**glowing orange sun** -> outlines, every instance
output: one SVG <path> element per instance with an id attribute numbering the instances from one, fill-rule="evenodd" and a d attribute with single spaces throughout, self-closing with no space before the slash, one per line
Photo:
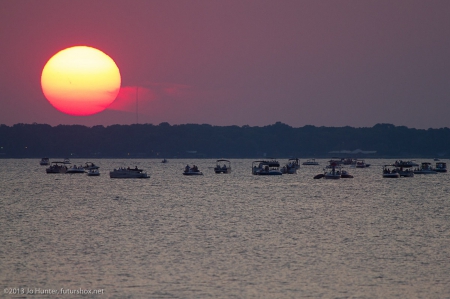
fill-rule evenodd
<path id="1" fill-rule="evenodd" d="M 54 55 L 46 64 L 42 72 L 41 81 L 42 90 L 46 98 L 55 108 L 64 113 L 72 115 L 91 115 L 103 111 L 115 100 L 120 89 L 121 82 L 121 78 L 119 70 L 116 64 L 108 55 L 97 49 L 85 46 L 77 46 L 62 50 Z"/>

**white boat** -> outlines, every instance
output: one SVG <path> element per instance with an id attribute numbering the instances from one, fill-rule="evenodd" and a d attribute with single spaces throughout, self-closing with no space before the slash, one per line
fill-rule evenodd
<path id="1" fill-rule="evenodd" d="M 84 166 L 83 166 L 85 170 L 98 169 L 99 169 L 99 166 L 96 165 L 92 162 L 86 162 Z"/>
<path id="2" fill-rule="evenodd" d="M 437 162 L 436 164 L 435 171 L 438 172 L 447 172 L 447 170 L 446 163 L 444 162 Z"/>
<path id="3" fill-rule="evenodd" d="M 259 160 L 257 161 L 253 161 L 252 164 L 252 174 L 255 175 L 282 175 L 282 173 L 279 169 L 280 165 L 278 161 L 274 160 Z"/>
<path id="4" fill-rule="evenodd" d="M 383 168 L 383 175 L 382 173 L 383 178 L 400 178 L 400 173 L 399 175 L 398 168 L 394 165 L 384 165 Z"/>
<path id="5" fill-rule="evenodd" d="M 366 168 L 370 166 L 370 164 L 365 163 L 365 160 L 357 160 L 356 163 L 355 167 L 358 168 Z"/>
<path id="6" fill-rule="evenodd" d="M 310 159 L 302 163 L 302 165 L 319 165 L 319 163 L 314 160 L 316 159 Z"/>
<path id="7" fill-rule="evenodd" d="M 395 164 L 389 165 L 396 168 L 396 172 L 401 176 L 399 177 L 414 177 L 414 173 L 412 169 L 409 169 L 413 167 L 413 166 L 417 166 L 419 165 L 411 161 L 406 161 L 398 160 L 393 163 Z"/>
<path id="8" fill-rule="evenodd" d="M 100 176 L 100 172 L 99 172 L 98 168 L 93 168 L 95 169 L 91 169 L 87 172 L 87 176 Z"/>
<path id="9" fill-rule="evenodd" d="M 346 170 L 342 169 L 341 166 L 334 162 L 331 162 L 329 166 L 323 170 L 327 169 L 331 169 L 327 171 L 326 170 L 323 174 L 319 174 L 315 176 L 314 175 L 314 179 L 322 179 L 320 178 L 328 179 L 332 179 L 349 178 L 353 178 L 353 175 L 349 174 Z"/>
<path id="10" fill-rule="evenodd" d="M 72 174 L 79 173 L 85 173 L 85 171 L 84 167 L 80 165 L 80 166 L 73 165 L 73 166 L 67 169 L 66 173 Z"/>
<path id="11" fill-rule="evenodd" d="M 332 163 L 330 164 L 331 168 L 330 170 L 325 172 L 323 176 L 324 179 L 340 179 L 341 177 L 341 170 L 340 166 L 335 164 L 336 163 Z"/>
<path id="12" fill-rule="evenodd" d="M 151 176 L 148 176 L 146 172 L 143 172 L 143 170 L 136 167 L 134 168 L 135 169 L 127 167 L 129 168 L 121 168 L 115 169 L 108 174 L 110 174 L 110 178 L 148 178 Z"/>
<path id="13" fill-rule="evenodd" d="M 422 162 L 421 165 L 422 166 L 418 169 L 414 170 L 414 174 L 437 174 L 437 172 L 432 168 L 431 163 L 427 162 Z"/>
<path id="14" fill-rule="evenodd" d="M 282 173 L 283 174 L 296 174 L 298 169 L 300 168 L 300 163 L 298 158 L 293 158 L 289 159 L 287 164 L 280 169 L 280 170 Z"/>
<path id="15" fill-rule="evenodd" d="M 214 170 L 216 174 L 225 173 L 231 173 L 231 162 L 228 160 L 222 159 L 220 159 L 216 161 L 216 165 L 214 169 Z M 222 162 L 224 164 L 221 166 Z"/>
<path id="16" fill-rule="evenodd" d="M 51 162 L 51 164 L 49 168 L 46 168 L 46 173 L 66 173 L 67 171 L 67 166 L 63 164 L 65 163 L 63 162 Z"/>
<path id="17" fill-rule="evenodd" d="M 184 170 L 183 175 L 202 175 L 204 174 L 200 171 L 199 170 L 197 166 L 195 165 L 194 164 L 191 168 L 189 165 L 187 165 Z"/>
<path id="18" fill-rule="evenodd" d="M 66 164 L 71 164 L 70 159 L 68 158 L 64 158 L 63 163 Z"/>
<path id="19" fill-rule="evenodd" d="M 40 164 L 41 166 L 45 166 L 50 165 L 50 163 L 49 158 L 45 157 L 41 159 Z"/>

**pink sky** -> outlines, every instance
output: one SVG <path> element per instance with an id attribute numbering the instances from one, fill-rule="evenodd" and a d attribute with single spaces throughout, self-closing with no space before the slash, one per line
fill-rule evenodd
<path id="1" fill-rule="evenodd" d="M 139 89 L 138 123 L 169 124 L 204 123 L 215 125 L 237 125 L 264 126 L 280 121 L 297 128 L 305 125 L 369 127 L 381 122 L 417 128 L 431 128 L 450 127 L 450 33 L 450 1 L 385 0 L 287 1 L 248 1 L 242 0 L 206 1 L 98 1 L 0 1 L 0 124 L 12 125 L 16 123 L 80 124 L 90 126 L 96 125 L 129 124 L 136 122 L 136 85 Z M 60 50 L 76 45 L 86 45 L 100 49 L 114 59 L 120 70 L 122 78 L 122 89 L 118 98 L 107 110 L 96 115 L 80 117 L 66 115 L 53 108 L 44 97 L 40 84 L 41 72 L 48 59 Z"/>

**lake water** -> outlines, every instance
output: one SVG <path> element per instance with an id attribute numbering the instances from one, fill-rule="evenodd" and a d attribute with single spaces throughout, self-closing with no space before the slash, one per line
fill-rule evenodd
<path id="1" fill-rule="evenodd" d="M 373 166 L 363 169 L 348 168 L 354 179 L 328 180 L 314 180 L 313 175 L 321 173 L 326 160 L 318 160 L 322 166 L 302 166 L 298 174 L 268 177 L 251 175 L 251 160 L 232 160 L 232 173 L 218 175 L 213 172 L 214 160 L 170 160 L 166 165 L 151 159 L 133 160 L 103 159 L 94 162 L 100 166 L 101 177 L 89 177 L 84 174 L 48 174 L 36 159 L 0 160 L 0 223 L 1 227 L 0 258 L 0 282 L 5 292 L 3 298 L 61 298 L 61 291 L 89 290 L 101 293 L 88 297 L 105 298 L 450 298 L 450 174 L 418 175 L 412 178 L 382 179 L 380 166 L 395 160 L 365 160 Z M 109 179 L 108 171 L 121 166 L 137 166 L 150 173 L 151 179 Z M 191 177 L 181 175 L 186 163 L 198 165 L 205 175 Z M 47 290 L 56 290 L 56 295 L 42 294 Z M 14 294 L 14 288 L 29 295 Z M 84 164 L 85 160 L 72 160 L 77 164 Z M 72 299 L 81 296 L 73 292 Z"/>

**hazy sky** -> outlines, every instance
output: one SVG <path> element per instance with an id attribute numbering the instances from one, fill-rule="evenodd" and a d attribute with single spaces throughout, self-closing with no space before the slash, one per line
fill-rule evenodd
<path id="1" fill-rule="evenodd" d="M 136 123 L 136 86 L 139 86 L 138 123 L 169 124 L 204 123 L 215 125 L 237 125 L 264 126 L 279 121 L 295 127 L 307 125 L 369 127 L 381 122 L 417 128 L 450 127 L 450 1 L 410 0 L 248 1 L 242 0 L 162 1 L 90 1 L 41 0 L 37 1 L 0 1 L 0 123 L 10 125 L 18 123 L 79 124 L 87 126 Z M 114 59 L 121 72 L 122 88 L 118 98 L 107 110 L 93 116 L 77 117 L 64 114 L 52 107 L 42 93 L 40 82 L 42 70 L 48 59 L 61 50 L 75 45 L 86 45 L 100 49 Z"/>

